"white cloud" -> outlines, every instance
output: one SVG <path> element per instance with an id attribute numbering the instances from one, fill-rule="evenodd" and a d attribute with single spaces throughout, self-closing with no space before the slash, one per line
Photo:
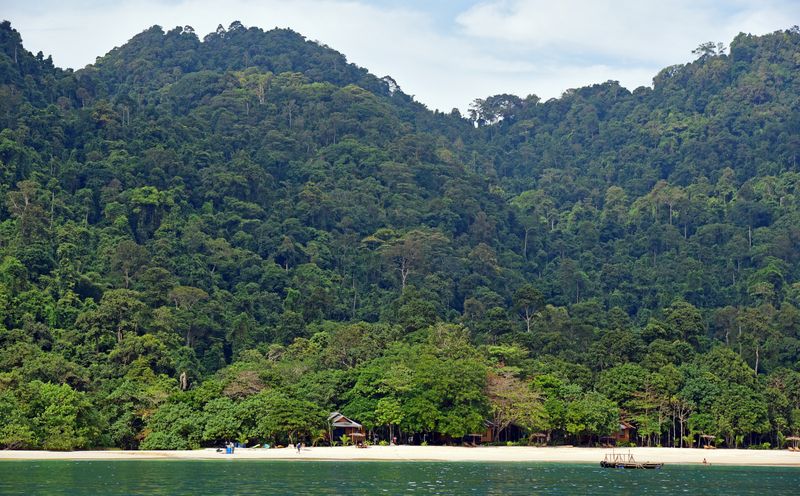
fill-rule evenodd
<path id="1" fill-rule="evenodd" d="M 457 21 L 467 35 L 514 47 L 518 51 L 539 52 L 553 52 L 581 58 L 602 58 L 624 63 L 652 64 L 656 62 L 663 65 L 677 63 L 686 58 L 691 50 L 702 42 L 710 40 L 728 42 L 739 32 L 763 33 L 787 27 L 800 15 L 800 4 L 794 2 L 729 0 L 724 3 L 694 0 L 649 1 L 637 0 L 493 0 L 472 7 L 458 16 Z"/>
<path id="2" fill-rule="evenodd" d="M 631 0 L 492 0 L 477 4 L 452 17 L 443 19 L 435 1 L 427 7 L 406 8 L 403 3 L 374 5 L 365 0 L 224 0 L 116 0 L 95 0 L 23 2 L 0 0 L 4 14 L 22 34 L 27 49 L 51 54 L 60 66 L 81 67 L 150 26 L 158 24 L 166 29 L 191 24 L 200 36 L 238 19 L 247 26 L 288 27 L 337 50 L 378 76 L 392 75 L 405 91 L 430 107 L 447 111 L 456 106 L 463 110 L 475 98 L 497 93 L 536 94 L 545 99 L 560 95 L 565 89 L 615 79 L 630 88 L 648 84 L 661 67 L 689 60 L 691 49 L 708 40 L 729 42 L 739 30 L 761 34 L 792 25 L 800 15 L 800 6 L 790 0 L 731 0 L 718 4 L 696 0 L 655 1 Z"/>

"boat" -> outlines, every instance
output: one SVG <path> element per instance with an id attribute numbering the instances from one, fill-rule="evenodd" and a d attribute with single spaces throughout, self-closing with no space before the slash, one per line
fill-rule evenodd
<path id="1" fill-rule="evenodd" d="M 601 468 L 612 468 L 635 469 L 659 469 L 663 467 L 663 463 L 643 462 L 637 462 L 629 451 L 627 454 L 620 453 L 616 453 L 612 451 L 612 453 L 607 453 L 604 458 L 600 463 Z"/>

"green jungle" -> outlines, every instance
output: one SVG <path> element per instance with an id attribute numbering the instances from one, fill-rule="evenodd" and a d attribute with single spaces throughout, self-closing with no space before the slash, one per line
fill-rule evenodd
<path id="1" fill-rule="evenodd" d="M 149 28 L 81 70 L 55 68 L 51 58 L 24 50 L 21 35 L 5 20 L 0 29 L 0 447 L 8 449 L 193 449 L 234 440 L 251 443 L 326 442 L 328 413 L 339 410 L 382 440 L 419 434 L 432 443 L 459 443 L 472 432 L 520 430 L 522 444 L 542 432 L 550 444 L 595 444 L 627 422 L 636 429 L 631 441 L 646 446 L 696 446 L 709 440 L 725 447 L 780 448 L 800 429 L 800 29 L 796 27 L 763 36 L 740 34 L 726 46 L 703 42 L 686 60 L 655 75 L 652 88 L 625 89 L 614 81 L 566 91 L 555 100 L 501 94 L 474 100 L 468 113 L 429 111 L 389 77 L 376 77 L 335 51 L 286 28 L 266 31 L 236 22 L 200 39 L 191 27 Z"/>

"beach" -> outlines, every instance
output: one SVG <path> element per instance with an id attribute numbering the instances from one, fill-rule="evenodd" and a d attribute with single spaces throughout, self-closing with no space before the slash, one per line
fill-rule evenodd
<path id="1" fill-rule="evenodd" d="M 371 446 L 363 450 L 352 446 L 342 447 L 306 447 L 299 453 L 293 448 L 262 449 L 258 448 L 239 448 L 231 455 L 211 449 L 177 451 L 137 451 L 105 450 L 60 452 L 54 451 L 10 450 L 0 451 L 0 460 L 130 460 L 134 459 L 219 460 L 239 459 L 247 460 L 387 461 L 497 462 L 552 462 L 599 463 L 610 449 L 602 448 L 562 447 L 486 447 L 412 446 Z M 717 450 L 637 447 L 616 449 L 622 453 L 631 453 L 638 462 L 661 462 L 667 464 L 680 464 L 701 465 L 704 459 L 711 465 L 765 466 L 790 466 L 800 468 L 800 452 L 791 452 L 787 450 L 751 450 L 721 449 Z"/>

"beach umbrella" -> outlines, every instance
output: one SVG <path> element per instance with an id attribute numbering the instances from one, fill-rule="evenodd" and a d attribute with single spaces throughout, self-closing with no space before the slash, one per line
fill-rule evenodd
<path id="1" fill-rule="evenodd" d="M 359 447 L 361 446 L 361 439 L 366 437 L 366 435 L 360 432 L 353 432 L 348 435 L 352 438 L 351 439 L 353 444 Z"/>

